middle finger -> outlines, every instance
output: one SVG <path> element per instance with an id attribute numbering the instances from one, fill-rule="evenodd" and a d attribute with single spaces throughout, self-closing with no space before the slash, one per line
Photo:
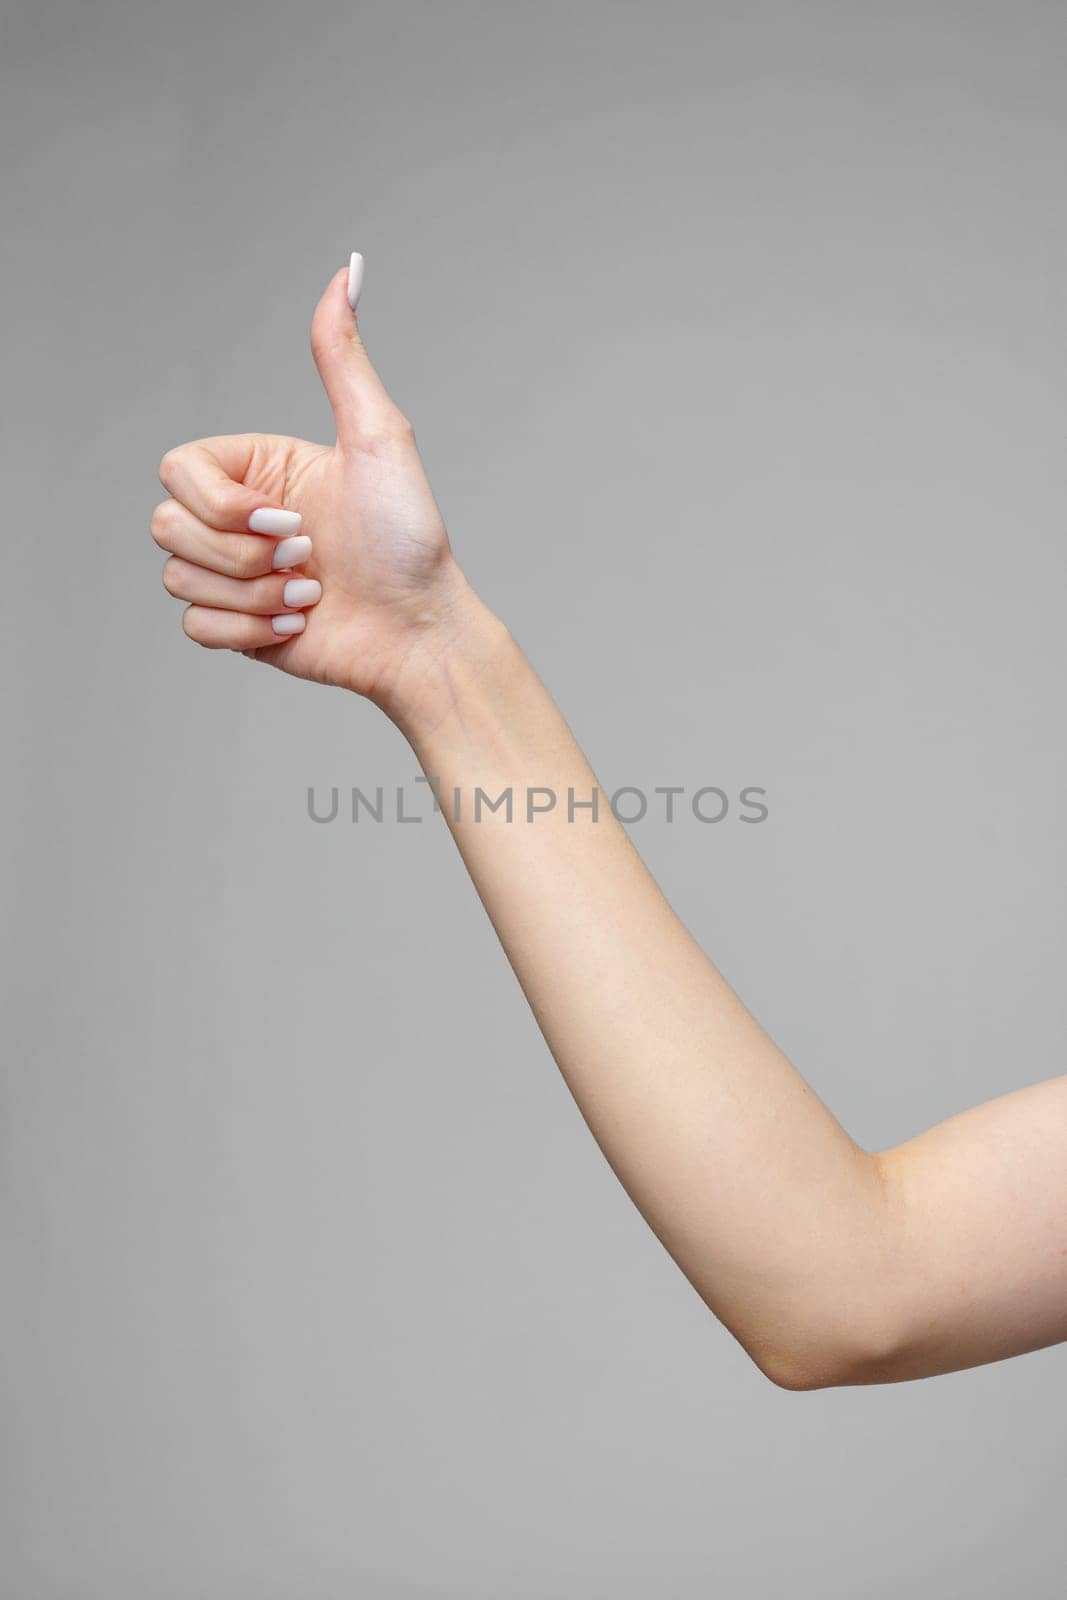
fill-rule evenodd
<path id="1" fill-rule="evenodd" d="M 228 577 L 246 579 L 301 565 L 307 561 L 311 553 L 311 540 L 303 534 L 277 539 L 249 532 L 240 533 L 219 531 L 204 523 L 178 501 L 171 499 L 161 503 L 156 509 L 151 520 L 152 535 L 157 545 L 169 553 Z"/>

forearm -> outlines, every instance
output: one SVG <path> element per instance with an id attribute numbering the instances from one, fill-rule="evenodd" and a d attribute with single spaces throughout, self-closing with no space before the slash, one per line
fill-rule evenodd
<path id="1" fill-rule="evenodd" d="M 772 1377 L 792 1386 L 844 1380 L 878 1352 L 885 1333 L 881 1296 L 888 1278 L 884 1194 L 877 1163 L 853 1143 L 740 1003 L 670 909 L 602 795 L 588 810 L 597 782 L 553 702 L 510 637 L 473 597 L 465 597 L 450 641 L 438 654 L 408 664 L 406 693 L 393 713 L 440 793 L 443 813 L 557 1063 L 601 1148 L 637 1206 L 707 1303 Z M 477 790 L 494 802 L 510 790 L 511 816 L 478 800 Z"/>

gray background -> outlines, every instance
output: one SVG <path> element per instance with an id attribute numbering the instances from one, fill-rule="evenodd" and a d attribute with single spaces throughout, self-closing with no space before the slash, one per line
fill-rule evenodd
<path id="1" fill-rule="evenodd" d="M 324 436 L 329 418 L 306 347 L 313 302 L 352 247 L 367 255 L 364 336 L 419 438 L 461 560 L 543 670 L 606 783 L 765 784 L 773 812 L 765 827 L 646 821 L 633 832 L 679 911 L 850 1132 L 872 1148 L 1063 1067 L 1064 294 L 1067 14 L 1061 4 L 53 4 L 7 4 L 3 28 L 5 685 L 12 711 L 4 794 L 23 839 L 15 863 L 2 1112 L 0 1570 L 4 1600 L 328 1600 L 344 1596 L 1054 1596 L 1062 1584 L 1063 1350 L 911 1386 L 790 1396 L 771 1387 L 705 1311 L 628 1204 L 571 1106 L 442 827 L 311 825 L 306 786 L 405 783 L 416 767 L 399 737 L 370 706 L 187 644 L 147 532 L 160 453 L 188 436 L 249 428 Z"/>

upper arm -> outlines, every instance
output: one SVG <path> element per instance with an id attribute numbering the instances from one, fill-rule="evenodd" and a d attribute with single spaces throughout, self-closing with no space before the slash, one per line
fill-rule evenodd
<path id="1" fill-rule="evenodd" d="M 1034 1085 L 969 1110 L 874 1158 L 884 1179 L 891 1246 L 888 1257 L 893 1328 L 880 1369 L 865 1374 L 869 1382 L 920 1377 L 986 1363 L 1067 1340 L 1067 1076 Z"/>

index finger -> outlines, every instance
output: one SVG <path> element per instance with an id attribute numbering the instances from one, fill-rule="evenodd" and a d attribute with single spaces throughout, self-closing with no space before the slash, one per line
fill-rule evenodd
<path id="1" fill-rule="evenodd" d="M 169 450 L 160 462 L 159 479 L 170 495 L 212 528 L 225 532 L 253 531 L 279 537 L 298 533 L 302 519 L 299 513 L 278 508 L 261 492 L 249 488 L 240 481 L 250 464 L 255 442 L 248 436 L 231 436 L 197 440 Z"/>

